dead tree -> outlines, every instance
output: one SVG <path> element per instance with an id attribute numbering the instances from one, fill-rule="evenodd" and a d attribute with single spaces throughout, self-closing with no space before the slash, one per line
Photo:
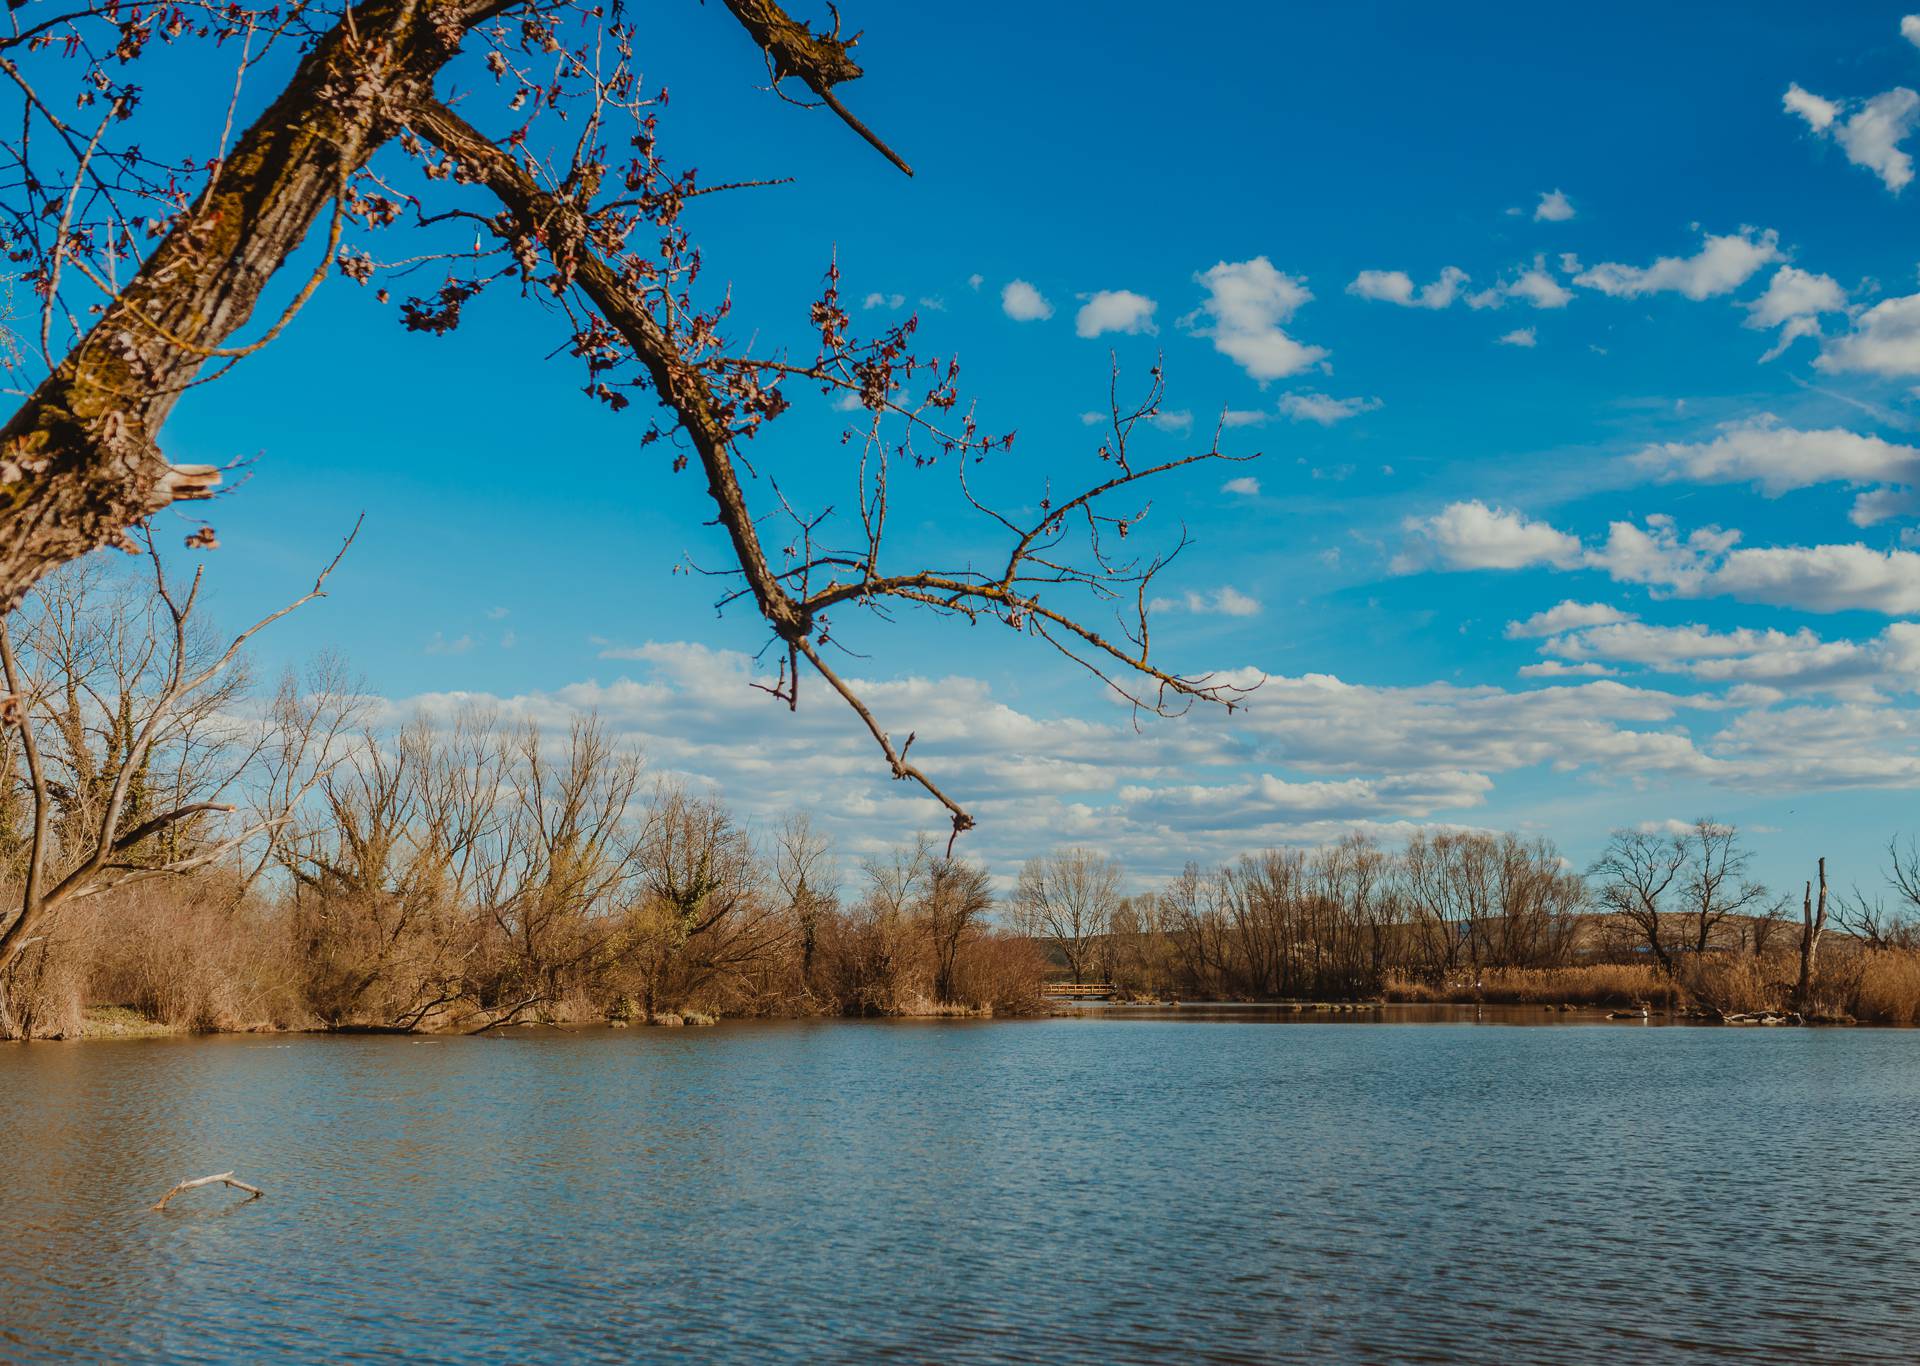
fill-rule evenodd
<path id="1" fill-rule="evenodd" d="M 1803 898 L 1803 933 L 1801 938 L 1799 975 L 1794 997 L 1795 1007 L 1804 1011 L 1811 1002 L 1817 955 L 1828 917 L 1828 888 L 1824 857 L 1818 860 L 1818 896 L 1816 904 L 1813 882 L 1807 883 Z"/>
<path id="2" fill-rule="evenodd" d="M 1187 544 L 1184 531 L 1144 554 L 1132 550 L 1150 506 L 1142 486 L 1193 463 L 1227 459 L 1217 441 L 1172 459 L 1139 460 L 1128 438 L 1158 411 L 1163 386 L 1157 366 L 1138 405 L 1111 398 L 1112 426 L 1078 477 L 1036 481 L 1020 500 L 1038 509 L 1018 516 L 991 507 L 966 472 L 1012 445 L 1012 435 L 990 435 L 960 398 L 956 362 L 916 351 L 914 319 L 867 340 L 855 337 L 833 265 L 806 322 L 811 357 L 729 343 L 730 296 L 701 285 L 702 258 L 682 215 L 694 198 L 769 180 L 707 185 L 670 165 L 659 128 L 664 96 L 643 92 L 631 56 L 636 35 L 621 11 L 576 0 L 366 0 L 269 8 L 196 1 L 155 9 L 84 3 L 41 19 L 16 7 L 0 40 L 0 71 L 20 92 L 25 133 L 6 149 L 29 189 L 0 222 L 41 303 L 36 337 L 15 337 L 13 381 L 28 396 L 0 434 L 0 610 L 55 564 L 124 538 L 126 527 L 173 502 L 208 495 L 220 471 L 170 465 L 158 445 L 162 425 L 183 390 L 212 380 L 276 337 L 330 272 L 377 288 L 405 328 L 431 336 L 457 328 L 464 305 L 484 290 L 513 290 L 550 311 L 593 399 L 619 411 L 646 394 L 666 411 L 637 438 L 677 470 L 697 462 L 729 551 L 724 570 L 769 625 L 781 667 L 769 690 L 794 707 L 803 667 L 858 714 L 893 775 L 943 804 L 956 835 L 974 819 L 924 772 L 831 661 L 841 612 L 915 609 L 1039 636 L 1142 710 L 1175 712 L 1198 700 L 1234 704 L 1253 681 L 1177 673 L 1150 654 L 1148 583 Z M 233 108 L 267 52 L 290 46 L 302 54 L 284 87 L 255 121 L 186 166 L 155 166 L 139 146 L 139 90 L 123 68 L 173 44 L 203 40 L 238 54 Z M 792 505 L 744 452 L 790 405 L 789 386 L 853 400 L 863 413 L 846 524 Z M 904 170 L 906 163 L 842 104 L 835 89 L 862 74 L 839 27 L 816 33 L 771 0 L 726 0 L 727 9 L 763 53 L 773 89 L 802 86 Z M 961 569 L 902 561 L 887 528 L 909 472 L 937 465 L 959 476 L 938 497 L 1001 540 L 993 556 Z M 266 328 L 237 340 L 296 251 L 324 223 L 325 250 Z M 444 282 L 395 301 L 388 287 L 440 262 Z M 378 233 L 418 231 L 395 267 L 381 264 Z M 789 524 L 777 548 L 761 541 L 772 517 Z M 467 90 L 457 109 L 436 87 Z"/>

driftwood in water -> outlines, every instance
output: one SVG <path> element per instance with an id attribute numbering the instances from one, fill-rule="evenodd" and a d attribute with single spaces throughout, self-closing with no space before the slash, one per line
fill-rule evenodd
<path id="1" fill-rule="evenodd" d="M 247 1192 L 249 1201 L 263 1197 L 264 1192 L 256 1187 L 236 1179 L 233 1172 L 226 1172 L 197 1179 L 182 1181 L 169 1190 L 152 1208 L 156 1210 L 164 1210 L 173 1197 L 189 1189 L 215 1184 L 220 1184 Z"/>

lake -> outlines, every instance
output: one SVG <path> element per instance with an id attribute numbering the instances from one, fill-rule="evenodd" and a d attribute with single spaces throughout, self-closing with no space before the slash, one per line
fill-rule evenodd
<path id="1" fill-rule="evenodd" d="M 729 1023 L 710 1029 L 511 1033 L 485 1038 L 266 1036 L 11 1046 L 0 1049 L 0 1357 L 11 1360 L 836 1361 L 1902 1361 L 1920 1360 L 1920 1034 L 1867 1030 L 1500 1026 L 1151 1016 L 1090 1012 L 1088 1017 L 984 1023 Z M 268 1193 L 252 1204 L 225 1190 L 190 1190 L 160 1214 L 147 1208 L 177 1180 L 230 1169 Z"/>

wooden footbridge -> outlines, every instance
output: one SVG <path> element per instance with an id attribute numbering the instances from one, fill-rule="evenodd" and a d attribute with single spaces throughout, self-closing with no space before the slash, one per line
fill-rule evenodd
<path id="1" fill-rule="evenodd" d="M 1052 982 L 1042 985 L 1042 996 L 1048 999 L 1067 1000 L 1107 1000 L 1118 994 L 1118 987 L 1111 983 L 1084 983 Z"/>

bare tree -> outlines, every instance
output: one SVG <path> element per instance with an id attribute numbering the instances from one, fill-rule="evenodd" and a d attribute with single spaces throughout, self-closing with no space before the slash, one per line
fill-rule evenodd
<path id="1" fill-rule="evenodd" d="M 1097 947 L 1109 931 L 1111 919 L 1120 901 L 1120 868 L 1115 862 L 1091 850 L 1077 847 L 1030 859 L 1021 868 L 1011 905 L 1014 925 L 1030 937 L 1048 942 L 1061 953 L 1076 984 L 1085 980 Z"/>
<path id="2" fill-rule="evenodd" d="M 813 973 L 822 923 L 833 914 L 838 905 L 837 878 L 831 846 L 824 834 L 815 830 L 809 816 L 803 812 L 789 817 L 774 840 L 773 870 L 792 923 L 793 934 L 800 952 L 800 976 L 802 991 L 813 992 Z"/>
<path id="3" fill-rule="evenodd" d="M 1660 971 L 1671 974 L 1673 967 L 1667 921 L 1671 896 L 1688 863 L 1689 851 L 1685 838 L 1646 830 L 1616 830 L 1589 874 L 1599 883 L 1596 891 L 1602 905 L 1642 940 Z"/>
<path id="4" fill-rule="evenodd" d="M 1704 817 L 1698 818 L 1681 838 L 1687 847 L 1687 861 L 1680 891 L 1690 929 L 1691 948 L 1699 955 L 1707 951 L 1714 928 L 1730 916 L 1745 914 L 1765 905 L 1766 888 L 1746 878 L 1751 854 L 1741 845 L 1736 828 Z"/>
<path id="5" fill-rule="evenodd" d="M 1187 544 L 1184 530 L 1145 550 L 1146 486 L 1191 464 L 1228 458 L 1218 440 L 1170 460 L 1139 461 L 1129 434 L 1158 414 L 1163 387 L 1158 366 L 1138 404 L 1111 395 L 1112 427 L 1076 474 L 1036 475 L 1016 514 L 990 507 L 966 471 L 1013 443 L 987 430 L 960 396 L 955 360 L 916 349 L 916 319 L 861 340 L 841 299 L 835 264 L 805 321 L 812 355 L 728 341 L 731 295 L 709 287 L 683 211 L 699 196 L 771 182 L 708 184 L 670 164 L 660 124 L 665 97 L 642 85 L 626 12 L 583 0 L 319 0 L 282 7 L 189 0 L 163 9 L 89 3 L 38 18 L 13 10 L 0 42 L 0 71 L 19 92 L 22 136 L 6 146 L 24 190 L 2 226 L 41 303 L 36 339 L 15 339 L 12 383 L 26 397 L 0 435 L 0 609 L 56 564 L 124 538 L 126 527 L 170 504 L 211 494 L 221 471 L 168 462 L 160 431 L 182 391 L 213 380 L 277 337 L 330 273 L 375 287 L 406 329 L 434 337 L 459 327 L 464 306 L 483 291 L 514 291 L 552 316 L 560 347 L 584 368 L 589 398 L 619 411 L 648 394 L 667 414 L 638 433 L 640 447 L 668 442 L 674 470 L 698 464 L 729 553 L 724 568 L 766 623 L 783 664 L 771 691 L 796 706 L 802 666 L 859 715 L 893 777 L 919 786 L 945 806 L 956 836 L 974 819 L 925 772 L 833 664 L 841 613 L 916 610 L 971 623 L 992 621 L 1047 642 L 1139 709 L 1173 713 L 1199 701 L 1235 704 L 1244 683 L 1167 669 L 1149 650 L 1148 584 Z M 770 476 L 759 493 L 744 448 L 792 405 L 789 387 L 854 398 L 863 409 L 845 521 L 794 506 Z M 124 67 L 202 40 L 237 55 L 226 126 L 177 165 L 154 161 L 139 89 Z M 797 82 L 903 170 L 907 163 L 844 105 L 835 89 L 862 74 L 838 25 L 817 33 L 771 0 L 726 0 L 726 8 L 762 53 L 773 88 Z M 974 517 L 1000 547 L 962 570 L 898 561 L 888 522 L 916 470 L 939 464 L 956 472 L 941 509 Z M 240 341 L 267 293 L 311 236 L 325 249 L 269 325 Z M 269 93 L 252 89 L 282 48 L 299 53 L 285 82 L 251 123 L 235 131 L 235 111 Z M 381 233 L 417 233 L 389 265 Z M 442 282 L 411 295 L 412 279 L 438 265 Z M 762 543 L 768 525 L 786 527 L 778 547 Z M 458 109 L 437 87 L 463 89 Z"/>
<path id="6" fill-rule="evenodd" d="M 90 640 L 85 626 L 69 637 L 68 628 L 89 616 L 83 580 L 54 584 L 49 615 L 29 618 L 29 641 L 48 651 L 26 657 L 42 669 L 30 672 L 15 649 L 15 622 L 0 620 L 0 664 L 6 683 L 5 720 L 17 729 L 28 829 L 17 909 L 0 925 L 0 1035 L 14 1032 L 5 1004 L 8 984 L 21 957 L 65 906 L 140 882 L 206 867 L 232 855 L 285 819 L 283 812 L 254 812 L 239 822 L 215 829 L 214 818 L 235 814 L 237 804 L 226 799 L 242 765 L 228 756 L 201 763 L 215 746 L 205 737 L 213 714 L 207 699 L 231 700 L 222 685 L 249 640 L 263 628 L 319 596 L 340 555 L 336 555 L 306 594 L 244 629 L 222 647 L 207 647 L 197 638 L 195 614 L 205 571 L 197 571 L 184 592 L 171 582 L 149 537 L 153 611 L 128 610 L 124 600 L 107 612 L 112 626 L 93 642 L 103 653 L 68 646 Z M 295 800 L 326 771 L 326 759 L 309 763 L 291 757 Z M 171 776 L 156 782 L 156 763 Z"/>
<path id="7" fill-rule="evenodd" d="M 764 885 L 764 874 L 747 836 L 724 806 L 713 800 L 696 799 L 677 787 L 662 787 L 648 812 L 640 847 L 641 896 L 629 924 L 627 958 L 640 966 L 643 1008 L 648 1016 L 712 985 L 741 984 L 767 965 L 790 940 L 796 927 Z"/>
<path id="8" fill-rule="evenodd" d="M 979 931 L 993 904 L 989 873 L 983 865 L 944 857 L 933 862 L 927 874 L 922 914 L 933 949 L 934 961 L 933 989 L 937 1002 L 955 1001 L 955 965 L 963 946 Z"/>
<path id="9" fill-rule="evenodd" d="M 1885 872 L 1887 888 L 1894 896 L 1894 905 L 1888 908 L 1882 896 L 1868 897 L 1856 888 L 1851 896 L 1836 898 L 1834 921 L 1846 932 L 1874 949 L 1912 949 L 1920 946 L 1920 922 L 1914 917 L 1920 909 L 1920 850 L 1910 838 L 1903 847 L 1898 837 L 1888 842 L 1889 865 Z"/>

